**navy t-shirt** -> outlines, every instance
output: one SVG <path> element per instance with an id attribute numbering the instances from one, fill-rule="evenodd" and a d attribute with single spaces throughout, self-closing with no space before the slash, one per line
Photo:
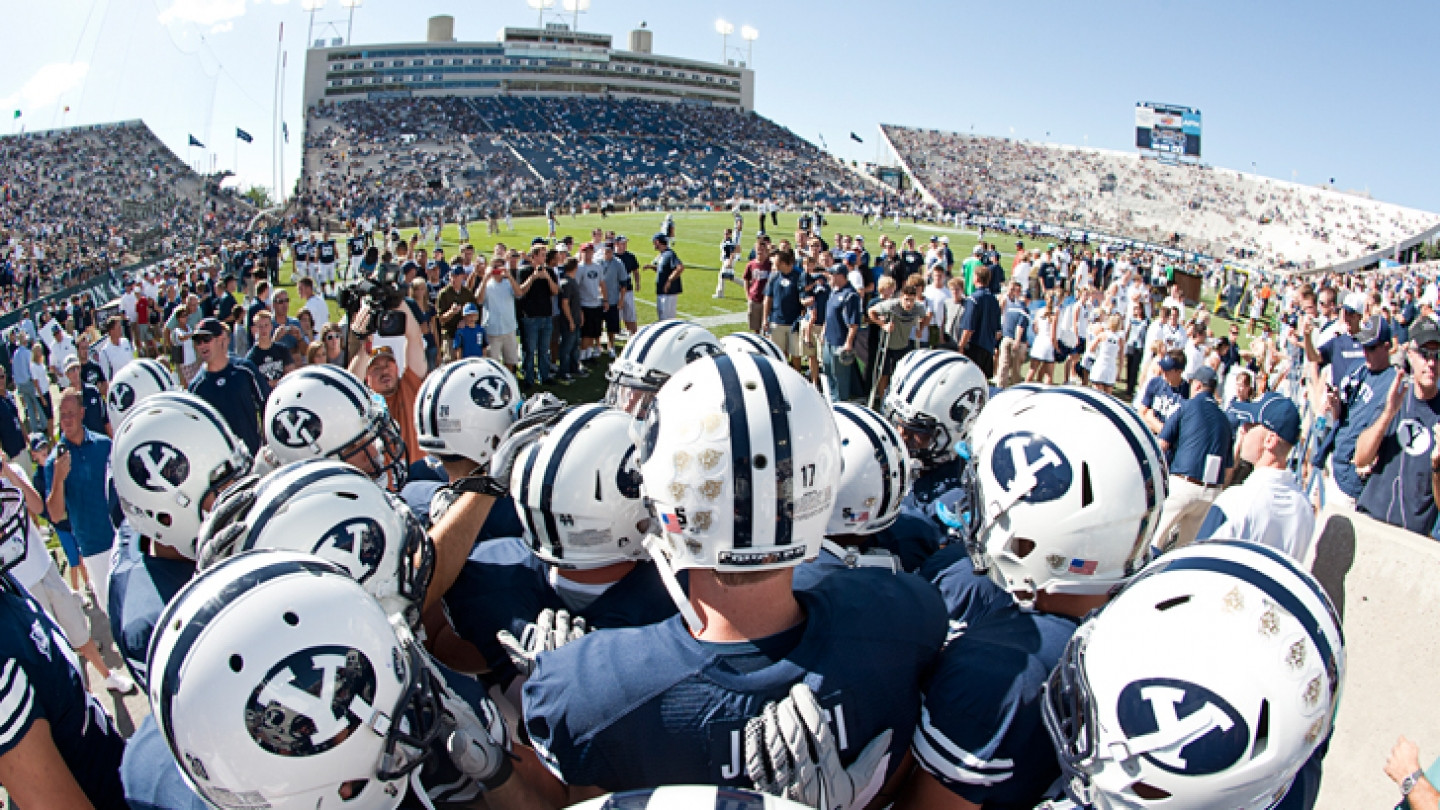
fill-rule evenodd
<path id="1" fill-rule="evenodd" d="M 1400 410 L 1391 423 L 1380 445 L 1377 460 L 1356 504 L 1359 511 L 1391 524 L 1422 534 L 1428 534 L 1435 528 L 1437 512 L 1431 485 L 1431 457 L 1436 441 L 1434 428 L 1440 421 L 1440 394 L 1428 401 L 1417 399 L 1412 383 Z"/>
<path id="2" fill-rule="evenodd" d="M 951 625 L 950 634 L 957 635 L 987 616 L 1014 605 L 1014 598 L 987 575 L 976 574 L 971 556 L 963 543 L 953 543 L 932 556 L 918 573 L 937 587 L 946 606 Z"/>
<path id="3" fill-rule="evenodd" d="M 793 684 L 806 682 L 828 713 L 844 765 L 851 764 L 865 746 L 886 728 L 894 731 L 887 773 L 897 770 L 916 722 L 921 684 L 945 637 L 944 609 L 935 590 L 915 576 L 858 568 L 843 575 L 826 577 L 809 590 L 794 591 L 807 617 L 801 624 L 763 640 L 715 645 L 695 639 L 679 616 L 652 626 L 594 633 L 542 656 L 524 691 L 526 728 L 542 761 L 567 785 L 593 785 L 613 791 L 671 784 L 750 785 L 742 759 L 744 725 L 768 703 L 784 698 Z"/>
<path id="4" fill-rule="evenodd" d="M 799 320 L 804 310 L 800 299 L 803 279 L 800 274 L 792 270 L 789 274 L 777 272 L 771 275 L 766 290 L 766 296 L 772 299 L 770 322 L 777 325 L 792 326 Z"/>
<path id="5" fill-rule="evenodd" d="M 258 369 L 260 373 L 271 386 L 275 385 L 283 376 L 286 368 L 292 361 L 291 351 L 280 343 L 273 343 L 268 349 L 263 349 L 258 346 L 252 346 L 247 355 L 246 359 Z"/>
<path id="6" fill-rule="evenodd" d="M 1184 401 L 1177 410 L 1168 417 L 1158 437 L 1170 446 L 1167 459 L 1171 473 L 1203 481 L 1207 484 L 1218 484 L 1223 481 L 1224 473 L 1233 463 L 1233 435 L 1230 422 L 1211 395 L 1203 394 Z M 1218 469 L 1210 478 L 1206 476 L 1208 460 L 1213 456 L 1220 459 Z"/>
<path id="7" fill-rule="evenodd" d="M 1383 412 L 1385 401 L 1398 371 L 1393 365 L 1378 373 L 1370 370 L 1368 366 L 1362 364 L 1341 381 L 1337 387 L 1341 405 L 1341 413 L 1334 436 L 1334 448 L 1331 463 L 1336 484 L 1348 497 L 1358 498 L 1364 488 L 1365 480 L 1360 477 L 1353 463 L 1353 459 L 1359 437 Z"/>
<path id="8" fill-rule="evenodd" d="M 1172 386 L 1161 376 L 1156 376 L 1148 382 L 1140 400 L 1141 406 L 1151 408 L 1162 421 L 1178 410 L 1183 401 L 1188 398 L 1187 390 L 1183 386 Z"/>
<path id="9" fill-rule="evenodd" d="M 257 452 L 263 442 L 259 423 L 271 388 L 262 374 L 246 360 L 231 357 L 231 362 L 219 372 L 212 372 L 203 367 L 189 385 L 189 392 L 197 395 L 217 410 L 235 435 L 244 442 L 252 454 Z"/>
<path id="10" fill-rule="evenodd" d="M 1350 334 L 1337 334 L 1319 348 L 1318 352 L 1322 359 L 1322 364 L 1331 366 L 1330 379 L 1333 383 L 1342 380 L 1357 368 L 1364 365 L 1364 348 Z"/>
<path id="11" fill-rule="evenodd" d="M 125 522 L 117 533 L 114 563 L 109 579 L 109 603 L 107 607 L 112 635 L 124 661 L 142 690 L 148 690 L 147 658 L 149 645 L 159 617 L 168 603 L 195 574 L 195 563 L 189 560 L 154 557 L 143 553 L 140 548 L 140 536 Z"/>
<path id="12" fill-rule="evenodd" d="M 674 251 L 667 249 L 657 257 L 655 264 L 657 296 L 669 294 L 678 295 L 683 292 L 683 276 L 677 276 L 667 290 L 667 285 L 675 271 L 682 263 Z"/>

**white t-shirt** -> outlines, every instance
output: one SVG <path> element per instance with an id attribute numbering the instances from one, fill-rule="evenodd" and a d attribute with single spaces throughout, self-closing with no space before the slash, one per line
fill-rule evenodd
<path id="1" fill-rule="evenodd" d="M 105 374 L 107 380 L 113 380 L 117 372 L 133 361 L 134 355 L 130 341 L 123 337 L 118 345 L 114 343 L 107 337 L 95 351 L 95 360 Z"/>
<path id="2" fill-rule="evenodd" d="M 52 563 L 44 542 L 32 517 L 27 520 L 28 533 L 26 558 L 10 570 L 11 574 L 19 584 L 28 588 L 32 587 L 44 577 Z M 24 471 L 14 462 L 9 464 L 13 474 L 22 479 L 26 478 Z M 7 481 L 0 488 L 14 489 L 14 486 Z M 22 501 L 21 508 L 25 508 Z"/>
<path id="3" fill-rule="evenodd" d="M 946 303 L 953 297 L 947 288 L 930 285 L 924 289 L 924 300 L 926 311 L 931 315 L 931 324 L 942 326 L 945 322 Z M 918 342 L 922 345 L 928 345 L 929 329 L 922 331 L 917 330 Z"/>
<path id="4" fill-rule="evenodd" d="M 304 304 L 304 309 L 311 312 L 315 330 L 318 335 L 320 327 L 330 322 L 329 309 L 324 299 L 320 295 L 316 294 L 307 299 Z"/>
<path id="5" fill-rule="evenodd" d="M 133 291 L 128 291 L 122 295 L 120 304 L 123 313 L 128 321 L 134 322 L 137 318 L 137 312 L 138 298 Z"/>
<path id="6" fill-rule="evenodd" d="M 484 316 L 482 324 L 489 336 L 514 334 L 519 326 L 516 318 L 514 289 L 507 278 L 496 280 L 488 277 L 485 282 Z"/>

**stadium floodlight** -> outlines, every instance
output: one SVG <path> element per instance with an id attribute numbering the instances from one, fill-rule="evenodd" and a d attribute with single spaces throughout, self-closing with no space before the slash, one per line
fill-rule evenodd
<path id="1" fill-rule="evenodd" d="M 562 0 L 564 10 L 573 13 L 573 25 L 572 30 L 578 31 L 578 17 L 580 13 L 587 12 L 590 7 L 590 0 Z"/>
<path id="2" fill-rule="evenodd" d="M 734 32 L 735 28 L 734 24 L 722 19 L 717 19 L 715 23 L 715 28 L 716 32 L 722 35 L 722 55 L 721 64 L 726 63 L 726 56 L 728 52 L 728 36 Z"/>
<path id="3" fill-rule="evenodd" d="M 747 43 L 747 53 L 746 66 L 749 67 L 753 65 L 753 43 L 758 38 L 759 34 L 758 30 L 751 26 L 746 25 L 741 28 L 741 36 Z"/>
<path id="4" fill-rule="evenodd" d="M 307 32 L 306 45 L 307 49 L 314 47 L 313 32 L 314 21 L 316 12 L 324 8 L 326 0 L 301 0 L 301 9 L 309 13 L 309 24 Z"/>
<path id="5" fill-rule="evenodd" d="M 352 40 L 353 23 L 354 9 L 362 5 L 362 0 L 339 0 L 340 5 L 348 9 L 347 34 L 345 40 L 346 45 L 351 44 Z"/>
<path id="6" fill-rule="evenodd" d="M 527 5 L 531 8 L 537 10 L 538 15 L 537 24 L 537 28 L 543 28 L 543 17 L 546 10 L 553 8 L 555 4 L 555 0 L 526 0 Z"/>

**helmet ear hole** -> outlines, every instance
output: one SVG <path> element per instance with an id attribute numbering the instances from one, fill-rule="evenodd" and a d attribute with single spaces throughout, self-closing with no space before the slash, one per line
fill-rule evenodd
<path id="1" fill-rule="evenodd" d="M 1017 558 L 1023 559 L 1033 552 L 1037 546 L 1036 542 L 1028 538 L 1019 537 L 1012 540 L 1013 551 Z"/>
<path id="2" fill-rule="evenodd" d="M 1081 462 L 1081 504 L 1082 508 L 1088 508 L 1094 501 L 1094 497 L 1090 472 L 1090 465 L 1086 462 Z"/>
<path id="3" fill-rule="evenodd" d="M 1270 710 L 1270 705 L 1268 700 L 1262 700 L 1259 716 L 1257 721 L 1254 742 L 1251 753 L 1251 759 L 1255 759 L 1261 756 L 1268 747 L 1269 739 L 1269 730 L 1268 726 Z"/>
<path id="4" fill-rule="evenodd" d="M 1156 801 L 1170 798 L 1172 794 L 1162 789 L 1143 782 L 1137 782 L 1130 787 L 1137 797 L 1149 801 Z"/>

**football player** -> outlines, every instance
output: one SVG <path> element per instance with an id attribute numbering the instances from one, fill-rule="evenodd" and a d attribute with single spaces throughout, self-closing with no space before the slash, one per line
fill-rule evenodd
<path id="1" fill-rule="evenodd" d="M 934 589 L 918 579 L 867 568 L 825 578 L 805 592 L 793 589 L 794 566 L 816 556 L 833 509 L 840 473 L 840 443 L 829 405 L 820 393 L 794 370 L 756 354 L 699 359 L 674 375 L 656 397 L 640 430 L 641 483 L 662 535 L 646 542 L 682 615 L 649 626 L 594 632 L 540 656 L 524 692 L 526 729 L 540 758 L 558 781 L 559 799 L 575 801 L 605 792 L 671 784 L 752 785 L 743 752 L 746 726 L 803 680 L 827 712 L 842 762 L 853 765 L 869 742 L 892 732 L 869 780 L 854 791 L 857 808 L 876 796 L 899 767 L 916 720 L 921 679 L 930 669 L 945 635 L 944 609 Z M 688 596 L 680 587 L 671 569 L 688 569 Z M 637 746 L 642 739 L 665 744 Z"/>
<path id="2" fill-rule="evenodd" d="M 61 629 L 8 573 L 25 560 L 28 550 L 28 520 L 24 499 L 19 491 L 8 487 L 0 489 L 0 783 L 16 806 L 43 808 L 56 807 L 124 807 L 119 771 L 125 743 L 101 705 L 87 691 L 81 667 Z"/>
<path id="3" fill-rule="evenodd" d="M 122 426 L 126 416 L 139 404 L 153 394 L 169 391 L 183 390 L 167 367 L 157 360 L 146 358 L 138 358 L 115 373 L 115 378 L 109 382 L 106 394 L 107 413 L 110 424 L 116 431 Z"/>
<path id="4" fill-rule="evenodd" d="M 309 459 L 328 458 L 351 464 L 393 492 L 400 492 L 408 480 L 409 474 L 405 444 L 398 426 L 380 401 L 375 399 L 361 381 L 344 368 L 322 364 L 303 368 L 284 377 L 271 392 L 264 409 L 265 445 L 257 457 L 257 472 L 267 472 L 287 463 Z"/>
<path id="5" fill-rule="evenodd" d="M 885 396 L 883 408 L 885 415 L 898 429 L 911 455 L 920 464 L 920 472 L 903 506 L 932 520 L 943 532 L 945 528 L 935 509 L 939 503 L 960 515 L 972 509 L 963 499 L 965 468 L 970 452 L 967 442 L 972 425 L 986 403 L 989 390 L 984 374 L 972 361 L 953 351 L 933 349 L 909 352 L 896 366 L 893 376 L 895 382 Z"/>
<path id="6" fill-rule="evenodd" d="M 337 249 L 336 242 L 326 230 L 314 247 L 314 257 L 312 261 L 313 278 L 322 295 L 333 296 L 335 288 L 336 275 Z"/>
<path id="7" fill-rule="evenodd" d="M 979 619 L 947 647 L 926 690 L 920 723 L 913 736 L 912 753 L 922 767 L 915 770 L 897 809 L 1034 808 L 1061 773 L 1055 754 L 1043 732 L 1040 704 L 1045 680 L 1063 654 L 1082 617 L 1102 605 L 1145 564 L 1164 498 L 1165 478 L 1162 458 L 1139 418 L 1112 398 L 1088 389 L 1066 387 L 1024 392 L 995 401 L 976 435 L 978 492 L 978 539 L 995 580 L 1013 597 L 1014 605 Z"/>
<path id="8" fill-rule="evenodd" d="M 241 554 L 199 574 L 168 607 L 150 655 L 153 710 L 124 763 L 125 787 L 132 806 L 183 807 L 186 788 L 218 807 L 265 806 L 281 810 L 335 806 L 368 808 L 433 807 L 434 802 L 471 803 L 484 791 L 487 806 L 500 809 L 538 806 L 511 764 L 504 720 L 476 682 L 435 665 L 403 624 L 397 624 L 344 570 L 315 556 L 263 549 Z"/>
<path id="9" fill-rule="evenodd" d="M 647 325 L 636 332 L 606 373 L 609 384 L 605 400 L 606 404 L 629 413 L 637 419 L 643 419 L 657 392 L 664 383 L 688 364 L 702 358 L 724 354 L 725 350 L 709 331 L 693 323 L 673 319 Z"/>
<path id="10" fill-rule="evenodd" d="M 146 655 L 158 618 L 168 601 L 194 576 L 198 539 L 203 521 L 221 494 L 242 480 L 251 471 L 248 450 L 207 402 L 189 393 L 167 392 L 152 395 L 130 410 L 112 442 L 110 467 L 114 489 L 124 517 L 117 530 L 113 567 L 109 575 L 108 613 L 113 637 L 128 668 L 143 690 L 147 685 Z"/>
<path id="11" fill-rule="evenodd" d="M 1336 611 L 1317 581 L 1285 555 L 1260 544 L 1225 540 L 1190 546 L 1157 560 L 1106 607 L 1078 629 L 1046 686 L 1043 717 L 1064 769 L 1066 793 L 1079 805 L 1105 810 L 1154 804 L 1179 810 L 1225 807 L 1249 810 L 1288 806 L 1315 787 L 1296 778 L 1329 737 L 1346 669 L 1344 642 Z M 1292 806 L 1312 806 L 1313 795 Z"/>

